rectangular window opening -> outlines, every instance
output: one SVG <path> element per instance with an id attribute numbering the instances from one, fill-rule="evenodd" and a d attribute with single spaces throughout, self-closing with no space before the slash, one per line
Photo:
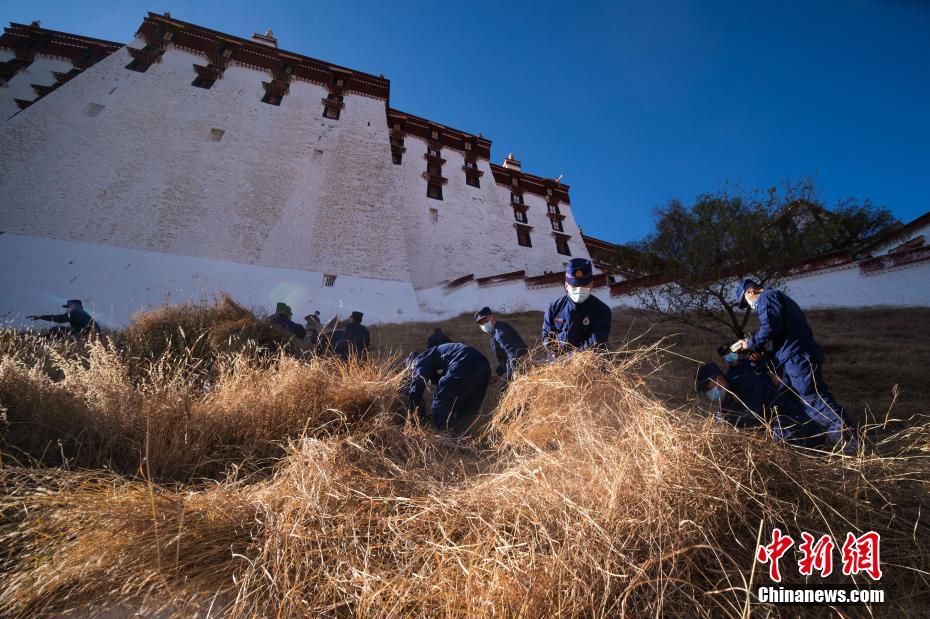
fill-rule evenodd
<path id="1" fill-rule="evenodd" d="M 554 219 L 552 220 L 551 221 L 552 229 L 555 231 L 559 232 L 563 232 L 564 228 L 562 222 L 559 220 Z"/>
<path id="2" fill-rule="evenodd" d="M 200 88 L 206 89 L 210 89 L 214 84 L 216 80 L 209 79 L 202 77 L 198 76 L 190 85 Z"/>
<path id="3" fill-rule="evenodd" d="M 434 199 L 441 200 L 443 199 L 442 194 L 442 185 L 435 183 L 428 183 L 427 190 L 427 197 Z"/>
<path id="4" fill-rule="evenodd" d="M 101 113 L 105 106 L 99 104 L 93 103 L 89 103 L 84 110 L 84 115 L 90 117 L 96 117 Z"/>
<path id="5" fill-rule="evenodd" d="M 218 142 L 224 137 L 225 131 L 221 129 L 213 128 L 210 132 L 210 137 L 211 141 Z"/>
<path id="6" fill-rule="evenodd" d="M 273 95 L 267 92 L 261 101 L 271 105 L 280 106 L 282 100 L 282 96 L 278 95 Z"/>
<path id="7" fill-rule="evenodd" d="M 327 105 L 324 110 L 323 116 L 328 119 L 338 120 L 340 116 L 340 110 L 338 107 L 332 106 Z"/>
<path id="8" fill-rule="evenodd" d="M 133 59 L 125 68 L 136 72 L 145 73 L 149 69 L 151 65 L 142 61 Z"/>
<path id="9" fill-rule="evenodd" d="M 326 287 L 333 287 L 335 283 L 337 276 L 330 274 L 323 274 L 323 285 Z"/>
<path id="10" fill-rule="evenodd" d="M 517 228 L 517 239 L 520 246 L 528 247 L 532 247 L 531 239 L 529 231 L 521 228 Z"/>
<path id="11" fill-rule="evenodd" d="M 518 210 L 514 210 L 514 214 L 515 220 L 521 223 L 528 223 L 526 212 Z"/>
<path id="12" fill-rule="evenodd" d="M 466 175 L 466 184 L 476 188 L 480 187 L 480 182 L 478 176 L 474 175 Z"/>
<path id="13" fill-rule="evenodd" d="M 568 242 L 565 238 L 561 237 L 556 237 L 556 244 L 557 252 L 563 255 L 570 256 L 571 254 Z"/>
<path id="14" fill-rule="evenodd" d="M 438 209 L 433 208 L 429 208 L 429 215 L 431 223 L 435 224 L 438 223 L 439 215 Z"/>

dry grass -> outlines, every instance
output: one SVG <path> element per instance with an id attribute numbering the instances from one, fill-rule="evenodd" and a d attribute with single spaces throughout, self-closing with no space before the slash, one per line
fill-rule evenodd
<path id="1" fill-rule="evenodd" d="M 485 442 L 463 443 L 420 427 L 394 423 L 400 377 L 388 360 L 359 365 L 238 353 L 218 359 L 206 390 L 183 373 L 184 355 L 152 366 L 144 376 L 130 378 L 125 357 L 101 342 L 73 359 L 51 355 L 60 377 L 30 367 L 14 353 L 0 364 L 0 400 L 11 420 L 8 442 L 29 453 L 52 440 L 56 427 L 77 429 L 99 417 L 100 447 L 75 471 L 80 455 L 65 452 L 71 469 L 5 464 L 0 475 L 0 616 L 30 617 L 79 609 L 190 615 L 259 616 L 639 616 L 740 617 L 752 597 L 749 584 L 767 580 L 752 565 L 758 531 L 780 526 L 793 534 L 876 530 L 882 534 L 884 608 L 842 607 L 842 615 L 916 616 L 930 603 L 928 532 L 924 514 L 930 505 L 930 423 L 923 419 L 907 425 L 891 421 L 875 435 L 874 452 L 851 458 L 781 447 L 759 434 L 720 426 L 656 397 L 649 385 L 669 386 L 663 352 L 655 345 L 602 357 L 588 353 L 533 368 L 514 382 L 494 411 Z M 795 616 L 798 608 L 752 605 L 753 616 Z M 17 426 L 27 420 L 46 433 L 34 446 Z M 99 469 L 121 462 L 128 477 Z M 138 465 L 148 443 L 150 473 Z M 797 579 L 796 566 L 783 562 L 785 574 Z M 210 473 L 217 481 L 185 481 Z"/>

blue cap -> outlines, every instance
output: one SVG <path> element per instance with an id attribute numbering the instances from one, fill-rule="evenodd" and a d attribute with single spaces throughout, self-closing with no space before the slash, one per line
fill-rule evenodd
<path id="1" fill-rule="evenodd" d="M 696 378 L 695 388 L 698 393 L 705 391 L 707 386 L 711 379 L 724 374 L 720 367 L 714 362 L 703 364 L 698 370 Z"/>
<path id="2" fill-rule="evenodd" d="M 759 288 L 760 286 L 757 282 L 751 279 L 744 279 L 738 288 L 738 309 L 749 309 L 744 295 L 748 288 Z"/>
<path id="3" fill-rule="evenodd" d="M 589 260 L 582 258 L 575 258 L 570 260 L 567 266 L 565 279 L 568 284 L 572 286 L 585 286 L 593 282 L 592 265 Z"/>
<path id="4" fill-rule="evenodd" d="M 483 319 L 491 315 L 493 311 L 489 307 L 485 306 L 476 312 L 474 316 L 476 322 L 480 322 Z"/>
<path id="5" fill-rule="evenodd" d="M 68 308 L 72 305 L 77 305 L 78 307 L 82 307 L 82 301 L 78 299 L 72 299 L 65 302 L 67 303 L 62 306 L 64 308 Z"/>

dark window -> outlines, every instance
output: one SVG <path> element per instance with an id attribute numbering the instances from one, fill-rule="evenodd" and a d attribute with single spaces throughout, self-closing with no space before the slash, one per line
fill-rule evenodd
<path id="1" fill-rule="evenodd" d="M 265 103 L 277 106 L 280 106 L 282 99 L 282 95 L 274 95 L 267 92 L 261 101 Z"/>
<path id="2" fill-rule="evenodd" d="M 392 152 L 392 160 L 393 164 L 397 165 L 401 165 L 402 161 L 402 153 L 398 151 L 394 151 L 396 152 Z"/>
<path id="3" fill-rule="evenodd" d="M 564 231 L 563 225 L 561 221 L 556 219 L 552 219 L 554 220 L 551 220 L 552 229 L 555 231 L 562 232 Z"/>
<path id="4" fill-rule="evenodd" d="M 531 239 L 529 231 L 521 228 L 517 228 L 517 239 L 520 246 L 528 247 L 532 247 Z"/>
<path id="5" fill-rule="evenodd" d="M 477 162 L 473 161 L 466 161 L 465 164 L 466 167 L 472 169 L 477 170 Z"/>
<path id="6" fill-rule="evenodd" d="M 441 176 L 441 166 L 436 164 L 429 164 L 428 167 L 428 173 L 437 176 Z"/>
<path id="7" fill-rule="evenodd" d="M 473 187 L 480 187 L 480 183 L 478 175 L 466 174 L 466 184 Z"/>
<path id="8" fill-rule="evenodd" d="M 329 274 L 323 274 L 323 285 L 326 287 L 333 287 L 335 283 L 337 276 Z"/>
<path id="9" fill-rule="evenodd" d="M 442 188 L 440 184 L 434 183 L 428 183 L 427 192 L 427 196 L 433 199 L 442 200 Z"/>
<path id="10" fill-rule="evenodd" d="M 550 204 L 548 208 L 548 212 L 551 214 L 558 215 L 560 214 L 560 211 L 558 205 L 554 204 Z"/>
<path id="11" fill-rule="evenodd" d="M 336 107 L 327 105 L 324 111 L 323 117 L 330 119 L 338 120 L 340 116 L 340 110 Z"/>
<path id="12" fill-rule="evenodd" d="M 435 224 L 438 223 L 439 215 L 438 210 L 430 207 L 429 211 L 430 219 L 431 223 Z"/>
<path id="13" fill-rule="evenodd" d="M 527 217 L 525 212 L 518 210 L 514 210 L 514 216 L 516 221 L 523 223 L 527 223 Z"/>
<path id="14" fill-rule="evenodd" d="M 511 196 L 511 200 L 513 204 L 524 204 L 523 194 L 514 193 L 512 192 Z"/>
<path id="15" fill-rule="evenodd" d="M 209 79 L 202 77 L 198 76 L 190 85 L 200 88 L 206 89 L 210 89 L 214 84 L 216 80 Z"/>
<path id="16" fill-rule="evenodd" d="M 470 142 L 465 142 L 464 146 L 466 151 L 471 151 L 472 149 L 472 143 Z"/>
<path id="17" fill-rule="evenodd" d="M 134 71 L 142 73 L 146 72 L 150 67 L 150 63 L 146 63 L 138 60 L 133 60 L 124 68 Z"/>
<path id="18" fill-rule="evenodd" d="M 439 157 L 441 156 L 440 151 L 440 149 L 431 147 L 429 147 L 428 150 L 428 155 L 434 157 Z"/>
<path id="19" fill-rule="evenodd" d="M 556 247 L 559 254 L 570 256 L 571 254 L 568 242 L 564 237 L 556 237 Z"/>

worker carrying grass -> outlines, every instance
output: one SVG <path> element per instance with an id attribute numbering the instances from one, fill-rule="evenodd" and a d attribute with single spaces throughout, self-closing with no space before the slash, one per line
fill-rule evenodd
<path id="1" fill-rule="evenodd" d="M 858 440 L 846 411 L 835 399 L 824 379 L 822 371 L 824 356 L 800 307 L 785 293 L 772 289 L 767 289 L 750 279 L 745 279 L 739 287 L 737 296 L 739 309 L 751 309 L 758 314 L 760 329 L 751 337 L 739 341 L 733 345 L 734 351 L 748 351 L 751 358 L 759 358 L 767 343 L 771 343 L 775 361 L 775 371 L 803 403 L 806 415 L 824 431 L 831 442 L 841 447 L 846 454 L 854 454 L 858 449 Z"/>
<path id="2" fill-rule="evenodd" d="M 505 389 L 507 384 L 513 377 L 515 369 L 520 360 L 528 354 L 528 348 L 525 342 L 513 326 L 506 322 L 498 320 L 494 312 L 487 305 L 475 313 L 475 320 L 481 330 L 491 336 L 491 351 L 498 364 L 495 372 L 504 381 L 501 390 Z"/>
<path id="3" fill-rule="evenodd" d="M 408 366 L 412 372 L 407 390 L 408 398 L 408 413 L 416 411 L 423 420 L 426 416 L 423 405 L 423 396 L 427 384 L 435 385 L 430 414 L 436 427 L 442 430 L 449 429 L 457 433 L 464 432 L 472 425 L 478 414 L 491 378 L 490 363 L 477 349 L 460 343 L 449 343 L 434 347 L 418 355 L 412 352 L 408 359 Z"/>
<path id="4" fill-rule="evenodd" d="M 810 420 L 804 411 L 804 406 L 792 393 L 785 391 L 780 392 L 764 374 L 758 374 L 747 360 L 730 365 L 725 374 L 716 363 L 706 363 L 698 369 L 695 388 L 698 393 L 704 393 L 711 401 L 717 421 L 728 423 L 738 428 L 757 427 L 770 423 L 776 441 L 812 446 L 821 444 L 820 428 Z"/>
<path id="5" fill-rule="evenodd" d="M 291 333 L 301 340 L 305 338 L 306 334 L 306 330 L 303 326 L 296 323 L 291 320 L 293 313 L 289 305 L 283 302 L 276 303 L 276 309 L 275 313 L 268 317 L 267 321 Z"/>
<path id="6" fill-rule="evenodd" d="M 612 317 L 610 308 L 598 298 L 592 296 L 593 280 L 592 264 L 589 260 L 580 258 L 570 260 L 567 266 L 564 286 L 567 294 L 550 304 L 545 316 L 542 331 L 542 340 L 550 356 L 555 356 L 576 350 L 606 349 L 610 331 Z"/>
<path id="7" fill-rule="evenodd" d="M 73 299 L 67 301 L 62 307 L 67 310 L 64 314 L 32 315 L 25 317 L 31 321 L 41 320 L 59 323 L 68 323 L 68 327 L 53 327 L 48 331 L 50 334 L 77 338 L 95 331 L 99 331 L 99 327 L 90 315 L 83 309 L 82 300 Z"/>

